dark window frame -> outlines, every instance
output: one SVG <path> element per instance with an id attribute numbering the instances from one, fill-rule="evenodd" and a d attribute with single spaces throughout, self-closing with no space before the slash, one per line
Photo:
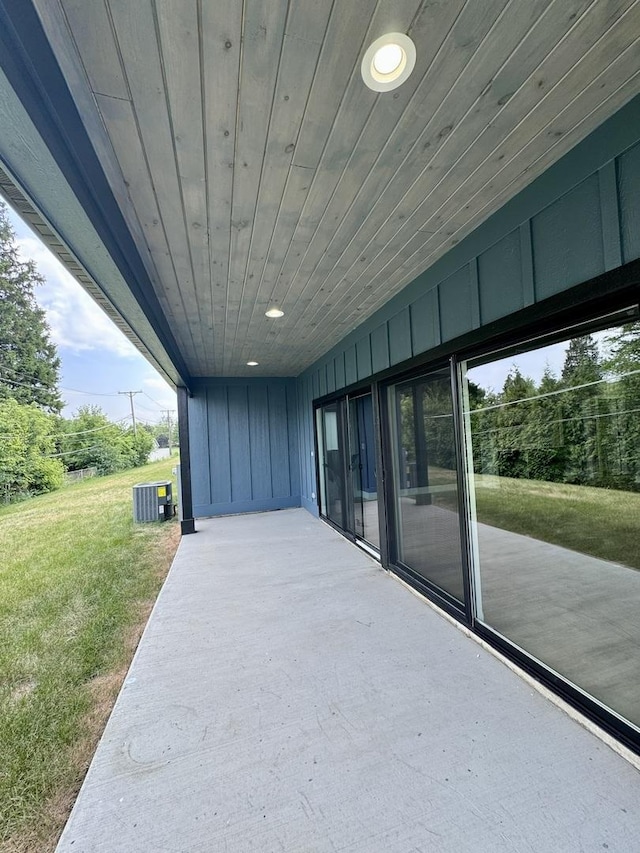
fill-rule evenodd
<path id="1" fill-rule="evenodd" d="M 567 332 L 579 329 L 583 334 L 610 326 L 621 319 L 615 316 L 626 309 L 632 310 L 629 321 L 636 319 L 640 297 L 640 260 L 635 260 L 489 324 L 358 382 L 313 401 L 314 435 L 316 442 L 316 478 L 319 485 L 319 463 L 317 451 L 316 410 L 320 405 L 340 398 L 345 399 L 369 388 L 373 396 L 376 439 L 382 498 L 378 502 L 385 526 L 381 531 L 381 560 L 383 567 L 397 575 L 470 630 L 617 740 L 640 755 L 640 730 L 509 640 L 476 619 L 474 582 L 471 559 L 469 493 L 462 419 L 462 386 L 459 367 L 462 362 L 480 359 L 530 343 L 528 349 L 567 338 Z M 448 365 L 451 371 L 455 427 L 465 593 L 465 609 L 447 599 L 446 593 L 430 585 L 394 560 L 396 532 L 392 476 L 391 435 L 389 420 L 388 387 Z M 321 517 L 352 541 L 356 538 Z"/>

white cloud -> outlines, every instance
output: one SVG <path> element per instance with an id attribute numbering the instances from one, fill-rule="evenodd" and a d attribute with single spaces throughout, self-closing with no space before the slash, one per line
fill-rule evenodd
<path id="1" fill-rule="evenodd" d="M 45 310 L 53 342 L 61 349 L 65 348 L 75 353 L 97 350 L 106 350 L 121 358 L 131 358 L 138 355 L 136 348 L 117 328 L 80 285 L 43 244 L 35 236 L 22 234 L 17 237 L 16 242 L 23 258 L 33 260 L 47 283 L 35 291 L 37 302 Z"/>

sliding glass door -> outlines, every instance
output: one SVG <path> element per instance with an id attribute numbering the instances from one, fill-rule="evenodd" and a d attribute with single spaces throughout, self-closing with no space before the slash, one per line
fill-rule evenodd
<path id="1" fill-rule="evenodd" d="M 462 364 L 471 507 L 471 522 L 478 621 L 640 729 L 640 323 L 635 321 L 588 334 L 575 334 L 546 345 L 531 343 Z"/>
<path id="2" fill-rule="evenodd" d="M 458 495 L 458 475 L 452 387 L 450 370 L 446 368 L 389 387 L 389 406 L 393 475 L 395 561 L 419 581 L 425 581 L 461 607 L 465 600 Z"/>
<path id="3" fill-rule="evenodd" d="M 346 466 L 343 415 L 343 401 L 337 401 L 316 409 L 320 478 L 321 513 L 341 528 L 346 528 L 347 521 L 346 502 Z"/>
<path id="4" fill-rule="evenodd" d="M 567 330 L 509 342 L 504 348 L 434 369 L 381 382 L 384 442 L 380 448 L 374 402 L 379 392 L 346 396 L 317 408 L 321 514 L 350 536 L 381 551 L 379 516 L 383 518 L 382 562 L 509 655 L 562 689 L 579 707 L 640 743 L 640 329 L 636 307 Z"/>
<path id="5" fill-rule="evenodd" d="M 379 550 L 380 542 L 378 516 L 378 501 L 375 440 L 372 395 L 366 392 L 358 396 L 337 400 L 316 409 L 316 423 L 318 440 L 320 493 L 320 510 L 323 515 L 346 532 Z"/>
<path id="6" fill-rule="evenodd" d="M 364 540 L 379 549 L 380 543 L 379 534 L 376 459 L 372 395 L 368 393 L 348 400 L 348 426 L 350 451 L 351 509 L 351 528 L 355 536 Z"/>

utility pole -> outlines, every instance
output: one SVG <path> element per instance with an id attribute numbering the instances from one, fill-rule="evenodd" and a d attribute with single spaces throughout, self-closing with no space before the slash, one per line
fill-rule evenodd
<path id="1" fill-rule="evenodd" d="M 162 410 L 162 414 L 166 414 L 167 419 L 168 433 L 168 443 L 170 454 L 171 456 L 172 446 L 172 429 L 171 416 L 174 412 L 174 410 Z"/>
<path id="2" fill-rule="evenodd" d="M 134 436 L 137 435 L 137 427 L 135 415 L 134 401 L 133 399 L 136 394 L 142 393 L 142 391 L 125 391 L 123 392 L 118 392 L 118 394 L 125 395 L 129 396 L 130 402 L 131 412 L 133 427 Z"/>

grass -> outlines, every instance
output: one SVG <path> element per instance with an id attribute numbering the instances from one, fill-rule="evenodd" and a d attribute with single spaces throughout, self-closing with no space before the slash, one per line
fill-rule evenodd
<path id="1" fill-rule="evenodd" d="M 638 520 L 640 516 L 640 494 L 592 487 L 476 475 L 476 497 L 478 520 L 487 524 L 535 538 L 640 570 L 640 549 L 638 545 Z"/>
<path id="2" fill-rule="evenodd" d="M 178 522 L 133 525 L 132 518 L 132 484 L 170 478 L 175 460 L 163 460 L 120 474 L 88 480 L 20 504 L 0 508 L 0 704 L 0 850 L 15 853 L 53 850 L 151 609 L 180 539 Z"/>

